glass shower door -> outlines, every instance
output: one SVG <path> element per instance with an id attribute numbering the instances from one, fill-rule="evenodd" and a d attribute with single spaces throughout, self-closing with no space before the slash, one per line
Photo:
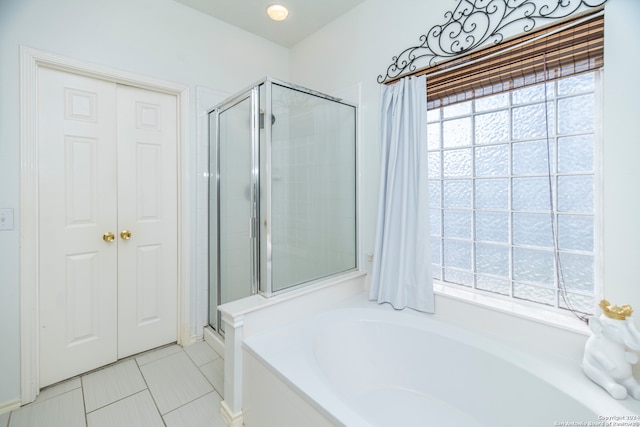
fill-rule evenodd
<path id="1" fill-rule="evenodd" d="M 212 182 L 216 196 L 212 197 L 210 230 L 212 236 L 218 236 L 210 240 L 210 279 L 210 290 L 217 289 L 217 292 L 210 292 L 210 321 L 219 333 L 225 333 L 217 308 L 218 305 L 243 298 L 255 293 L 252 269 L 255 233 L 252 232 L 254 212 L 253 193 L 255 191 L 252 164 L 253 155 L 252 114 L 252 97 L 250 92 L 245 98 L 241 98 L 217 110 L 217 114 L 212 114 L 212 138 L 217 137 L 218 144 L 212 145 L 216 149 L 212 156 L 211 171 L 218 171 Z"/>

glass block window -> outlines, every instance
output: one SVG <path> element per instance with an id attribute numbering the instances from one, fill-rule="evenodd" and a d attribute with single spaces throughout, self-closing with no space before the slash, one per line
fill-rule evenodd
<path id="1" fill-rule="evenodd" d="M 568 308 L 560 293 L 560 285 L 564 284 L 571 306 L 577 311 L 590 314 L 594 306 L 596 254 L 594 244 L 596 218 L 595 207 L 595 152 L 598 142 L 597 124 L 599 120 L 598 91 L 598 70 L 436 108 L 432 105 L 428 112 L 428 143 L 429 191 L 433 271 L 435 278 L 450 286 L 457 286 L 563 309 Z"/>

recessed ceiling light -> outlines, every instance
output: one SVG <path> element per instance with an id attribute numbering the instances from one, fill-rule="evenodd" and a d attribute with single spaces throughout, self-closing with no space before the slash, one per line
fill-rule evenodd
<path id="1" fill-rule="evenodd" d="M 282 21 L 286 19 L 289 13 L 287 8 L 281 5 L 277 4 L 273 4 L 267 7 L 267 13 L 270 18 L 275 21 Z"/>

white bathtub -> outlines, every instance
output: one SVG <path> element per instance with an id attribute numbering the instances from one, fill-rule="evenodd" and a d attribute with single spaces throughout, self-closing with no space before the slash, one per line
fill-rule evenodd
<path id="1" fill-rule="evenodd" d="M 244 341 L 245 363 L 245 422 L 248 427 L 296 425 L 314 426 L 329 425 L 354 427 L 441 426 L 537 427 L 562 425 L 567 422 L 601 425 L 610 417 L 625 417 L 633 422 L 640 422 L 640 403 L 634 400 L 616 401 L 582 374 L 579 362 L 511 347 L 485 336 L 468 332 L 430 316 L 406 310 L 394 311 L 389 306 L 359 301 L 351 306 L 329 310 L 270 332 L 250 337 Z M 305 415 L 305 404 L 312 413 Z"/>

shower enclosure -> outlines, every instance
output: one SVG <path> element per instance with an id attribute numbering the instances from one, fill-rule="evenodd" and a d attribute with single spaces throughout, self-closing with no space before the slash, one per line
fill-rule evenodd
<path id="1" fill-rule="evenodd" d="M 267 78 L 217 106 L 209 113 L 210 133 L 209 257 L 209 323 L 220 335 L 225 333 L 216 306 L 258 293 L 268 297 L 285 290 L 357 268 L 356 183 L 356 109 L 353 105 L 320 93 L 273 79 Z"/>

